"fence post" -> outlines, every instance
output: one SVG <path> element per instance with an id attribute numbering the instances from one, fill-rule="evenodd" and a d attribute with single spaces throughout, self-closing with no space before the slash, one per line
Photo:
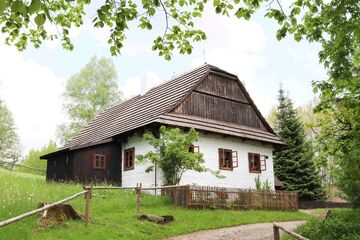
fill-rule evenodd
<path id="1" fill-rule="evenodd" d="M 186 190 L 185 204 L 186 208 L 189 208 L 190 194 L 190 185 L 187 185 Z"/>
<path id="2" fill-rule="evenodd" d="M 90 202 L 92 191 L 92 187 L 88 188 L 87 189 L 86 187 L 87 191 L 85 194 L 85 202 L 86 200 L 85 205 L 85 223 L 88 224 L 90 220 Z"/>
<path id="3" fill-rule="evenodd" d="M 278 227 L 274 224 L 273 227 L 273 232 L 274 240 L 280 240 L 280 232 Z"/>
<path id="4" fill-rule="evenodd" d="M 178 204 L 178 188 L 176 187 L 173 189 L 175 190 L 174 193 L 174 208 L 176 208 Z"/>
<path id="5" fill-rule="evenodd" d="M 137 185 L 136 191 L 137 193 L 137 205 L 136 214 L 139 219 L 140 213 L 140 201 L 141 193 L 142 183 L 138 184 Z"/>

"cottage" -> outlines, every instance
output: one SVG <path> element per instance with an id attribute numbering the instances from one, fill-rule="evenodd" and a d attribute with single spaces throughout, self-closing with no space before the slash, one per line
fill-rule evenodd
<path id="1" fill-rule="evenodd" d="M 262 182 L 268 180 L 274 188 L 274 178 L 272 153 L 275 146 L 283 143 L 262 116 L 237 76 L 211 65 L 206 64 L 200 67 L 172 79 L 158 86 L 151 89 L 143 95 L 139 95 L 106 110 L 98 116 L 74 138 L 62 148 L 55 152 L 42 156 L 41 159 L 47 159 L 47 180 L 65 180 L 85 182 L 96 181 L 108 181 L 124 186 L 135 186 L 139 181 L 145 186 L 158 186 L 162 184 L 161 171 L 145 173 L 148 164 L 137 164 L 134 157 L 153 149 L 142 137 L 145 130 L 149 130 L 156 134 L 161 124 L 186 129 L 193 127 L 200 133 L 200 138 L 190 149 L 204 154 L 205 163 L 208 168 L 221 171 L 225 178 L 219 179 L 209 173 L 187 172 L 182 177 L 181 184 L 191 184 L 248 188 L 255 188 L 255 178 L 259 175 Z"/>

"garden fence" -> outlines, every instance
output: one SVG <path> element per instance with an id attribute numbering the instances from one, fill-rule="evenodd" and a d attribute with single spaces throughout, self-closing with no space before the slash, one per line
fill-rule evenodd
<path id="1" fill-rule="evenodd" d="M 188 208 L 212 208 L 235 209 L 253 209 L 276 210 L 298 210 L 298 197 L 296 192 L 256 190 L 236 188 L 215 187 L 203 186 L 195 186 L 187 185 L 185 186 L 176 186 L 162 190 L 162 194 L 169 196 L 174 204 L 177 206 L 182 206 Z"/>

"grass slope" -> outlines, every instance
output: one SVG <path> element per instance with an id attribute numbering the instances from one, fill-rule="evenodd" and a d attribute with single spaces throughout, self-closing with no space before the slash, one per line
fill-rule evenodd
<path id="1" fill-rule="evenodd" d="M 175 217 L 175 221 L 167 225 L 158 225 L 153 223 L 138 221 L 135 216 L 135 193 L 130 191 L 101 190 L 95 191 L 91 203 L 91 222 L 88 227 L 82 222 L 71 221 L 46 230 L 36 230 L 36 215 L 0 229 L 0 239 L 127 239 L 157 239 L 192 232 L 198 230 L 261 222 L 284 221 L 309 219 L 309 215 L 299 212 L 261 211 L 203 210 L 191 210 L 180 208 L 174 209 L 166 197 L 143 195 L 141 203 L 141 213 L 164 215 L 169 213 Z M 0 221 L 13 217 L 36 208 L 38 202 L 54 202 L 82 190 L 82 186 L 73 184 L 46 183 L 43 177 L 35 176 L 30 174 L 10 173 L 0 169 Z M 69 202 L 78 212 L 83 213 L 85 202 L 83 196 Z"/>
<path id="2" fill-rule="evenodd" d="M 323 240 L 337 239 L 344 240 L 360 240 L 360 209 L 332 209 L 331 215 L 328 219 L 313 218 L 305 224 L 297 228 L 296 231 L 301 235 L 310 239 Z M 294 238 L 287 237 L 283 237 L 284 240 L 289 240 Z M 324 209 L 319 209 L 318 212 L 322 212 L 327 211 Z"/>

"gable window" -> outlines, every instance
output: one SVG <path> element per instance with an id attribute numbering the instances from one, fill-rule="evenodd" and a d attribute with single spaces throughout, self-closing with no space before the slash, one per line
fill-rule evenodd
<path id="1" fill-rule="evenodd" d="M 248 153 L 249 170 L 249 172 L 254 173 L 260 173 L 261 171 L 261 165 L 260 158 L 260 154 L 252 153 Z"/>
<path id="2" fill-rule="evenodd" d="M 232 169 L 238 166 L 237 151 L 233 151 L 229 149 L 223 149 L 219 148 L 218 150 L 219 154 L 219 169 L 224 170 L 234 170 Z"/>
<path id="3" fill-rule="evenodd" d="M 189 152 L 194 153 L 199 153 L 200 151 L 199 150 L 199 146 L 194 146 L 193 144 L 189 146 Z"/>
<path id="4" fill-rule="evenodd" d="M 130 170 L 134 169 L 135 153 L 135 148 L 131 148 L 124 151 L 124 171 L 129 170 Z"/>
<path id="5" fill-rule="evenodd" d="M 94 154 L 93 163 L 93 168 L 97 170 L 105 170 L 106 168 L 106 156 L 101 154 Z"/>

